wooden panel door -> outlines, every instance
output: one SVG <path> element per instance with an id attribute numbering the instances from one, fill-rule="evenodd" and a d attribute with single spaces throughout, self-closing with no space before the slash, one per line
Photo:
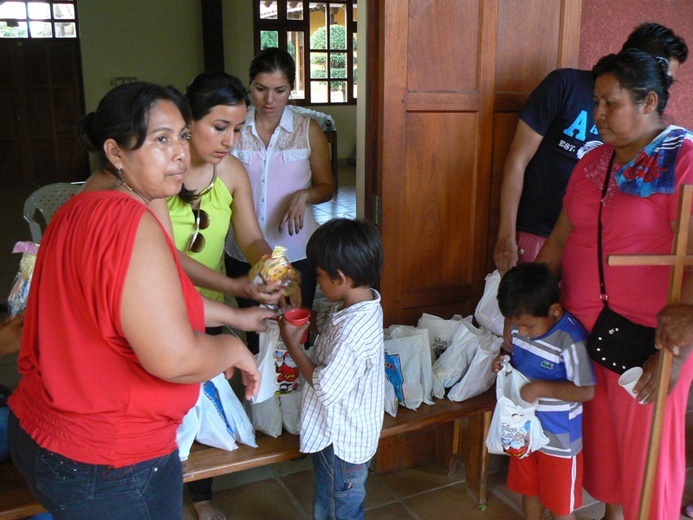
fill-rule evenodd
<path id="1" fill-rule="evenodd" d="M 490 167 L 497 5 L 496 1 L 462 0 L 453 1 L 385 0 L 380 4 L 382 83 L 382 107 L 378 123 L 382 130 L 379 134 L 377 189 L 382 202 L 381 230 L 385 255 L 385 264 L 381 284 L 386 322 L 411 323 L 424 311 L 447 316 L 455 312 L 468 314 L 472 308 L 475 280 L 483 278 L 484 250 L 476 246 L 486 242 L 489 184 L 477 174 Z"/>
<path id="2" fill-rule="evenodd" d="M 386 323 L 413 323 L 424 311 L 447 317 L 454 313 L 471 314 L 482 290 L 486 273 L 491 193 L 491 169 L 494 156 L 494 137 L 507 139 L 508 128 L 494 129 L 496 98 L 533 88 L 549 63 L 558 65 L 557 54 L 565 53 L 577 56 L 577 46 L 572 49 L 561 40 L 568 27 L 579 27 L 579 16 L 567 20 L 565 5 L 576 2 L 547 0 L 384 0 L 368 3 L 368 61 L 366 185 L 377 204 L 375 210 L 366 205 L 367 215 L 380 225 L 385 257 L 381 286 Z"/>
<path id="3" fill-rule="evenodd" d="M 84 112 L 79 44 L 78 40 L 16 40 L 0 42 L 0 67 L 8 73 L 1 75 L 0 84 L 0 168 L 0 183 L 10 185 L 43 185 L 51 182 L 81 180 L 88 175 L 88 156 L 77 141 L 76 124 Z"/>

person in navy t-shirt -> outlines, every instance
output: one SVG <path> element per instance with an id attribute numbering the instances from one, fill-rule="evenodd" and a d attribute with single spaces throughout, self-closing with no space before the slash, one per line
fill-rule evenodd
<path id="1" fill-rule="evenodd" d="M 501 274 L 518 263 L 533 261 L 552 229 L 559 215 L 567 183 L 574 166 L 585 153 L 601 143 L 593 118 L 593 94 L 594 82 L 590 70 L 558 69 L 549 74 L 530 95 L 520 113 L 517 128 L 505 163 L 501 191 L 501 209 L 498 236 L 494 251 L 494 262 Z M 656 23 L 644 23 L 633 30 L 622 49 L 634 48 L 668 60 L 670 76 L 675 77 L 678 67 L 689 57 L 685 41 L 668 28 Z"/>

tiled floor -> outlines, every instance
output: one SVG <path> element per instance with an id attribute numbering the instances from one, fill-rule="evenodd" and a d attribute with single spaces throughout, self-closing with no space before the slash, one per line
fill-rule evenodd
<path id="1" fill-rule="evenodd" d="M 321 224 L 332 218 L 339 217 L 355 219 L 356 209 L 355 169 L 345 163 L 340 165 L 338 190 L 332 200 L 313 207 L 313 213 L 317 222 Z"/>
<path id="2" fill-rule="evenodd" d="M 372 520 L 444 519 L 513 520 L 522 518 L 520 497 L 508 491 L 504 485 L 507 463 L 506 457 L 491 456 L 488 501 L 485 508 L 481 508 L 467 496 L 464 487 L 464 468 L 460 465 L 455 473 L 446 477 L 438 466 L 427 466 L 380 475 L 371 472 L 367 481 L 366 518 Z M 312 486 L 312 470 L 309 458 L 302 459 L 215 478 L 215 501 L 230 519 L 255 520 L 297 520 L 310 518 Z M 9 253 L 15 241 L 29 239 L 29 228 L 22 218 L 23 202 L 33 189 L 3 188 L 0 192 L 0 212 L 3 216 L 0 228 L 0 297 L 8 294 L 19 263 L 19 256 Z M 316 218 L 320 224 L 336 216 L 355 217 L 354 168 L 340 167 L 340 183 L 339 192 L 332 201 L 314 207 Z M 578 520 L 602 519 L 604 506 L 595 503 L 587 496 L 585 506 L 576 513 Z M 16 383 L 15 356 L 7 356 L 0 361 L 0 381 L 12 384 Z M 687 459 L 689 469 L 684 503 L 693 502 L 693 448 L 688 448 Z M 693 447 L 693 412 L 689 411 L 687 445 Z M 185 518 L 192 520 L 196 517 L 188 500 Z"/>
<path id="3" fill-rule="evenodd" d="M 464 468 L 460 463 L 455 473 L 447 477 L 438 466 L 430 465 L 380 475 L 370 472 L 366 485 L 367 494 L 365 505 L 367 520 L 425 520 L 429 519 L 508 520 L 522 519 L 521 497 L 509 491 L 505 485 L 507 457 L 491 455 L 488 500 L 485 508 L 480 507 L 466 493 L 464 485 Z M 215 501 L 229 519 L 258 520 L 311 519 L 312 470 L 310 459 L 306 458 L 215 478 L 214 483 Z M 603 518 L 604 506 L 585 494 L 583 507 L 575 513 L 578 520 L 597 520 Z M 688 472 L 683 504 L 693 502 L 693 454 L 690 447 L 687 454 Z M 687 445 L 693 443 L 693 414 L 688 412 Z M 188 499 L 185 505 L 185 520 L 195 520 L 196 516 Z M 545 519 L 551 518 L 547 512 Z M 681 520 L 688 518 L 682 515 Z"/>

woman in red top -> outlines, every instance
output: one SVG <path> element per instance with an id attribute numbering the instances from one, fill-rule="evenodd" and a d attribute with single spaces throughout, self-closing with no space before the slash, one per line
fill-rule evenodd
<path id="1" fill-rule="evenodd" d="M 45 233 L 36 263 L 25 320 L 23 340 L 18 362 L 23 378 L 9 402 L 12 411 L 9 428 L 11 456 L 37 498 L 57 518 L 180 518 L 182 514 L 182 471 L 175 439 L 177 427 L 198 397 L 200 383 L 236 367 L 242 371 L 247 397 L 256 394 L 260 382 L 255 360 L 240 340 L 230 335 L 206 336 L 205 326 L 229 325 L 260 330 L 269 312 L 258 308 L 245 313 L 201 298 L 180 267 L 173 244 L 147 206 L 154 200 L 177 194 L 189 166 L 189 107 L 177 90 L 141 82 L 117 87 L 103 98 L 96 112 L 86 116 L 79 124 L 80 139 L 90 151 L 99 153 L 101 169 L 89 178 L 82 191 L 58 210 Z"/>
<path id="2" fill-rule="evenodd" d="M 536 260 L 550 265 L 562 277 L 561 302 L 593 334 L 587 346 L 594 364 L 597 383 L 593 399 L 584 405 L 583 423 L 584 486 L 590 495 L 606 504 L 606 520 L 634 520 L 638 514 L 649 442 L 649 433 L 658 378 L 659 352 L 654 347 L 667 348 L 674 353 L 661 433 L 661 442 L 653 486 L 652 502 L 647 518 L 655 520 L 678 518 L 686 476 L 685 452 L 686 408 L 692 376 L 690 319 L 684 319 L 693 308 L 693 275 L 687 268 L 679 306 L 666 306 L 670 267 L 659 265 L 623 266 L 609 265 L 607 258 L 612 255 L 668 255 L 676 238 L 674 231 L 679 209 L 679 194 L 683 185 L 693 183 L 693 134 L 684 128 L 665 124 L 663 116 L 673 79 L 667 74 L 668 61 L 633 49 L 602 58 L 595 67 L 594 119 L 605 144 L 587 153 L 572 172 L 558 221 Z M 617 382 L 622 372 L 634 366 L 641 366 L 644 372 L 635 386 L 636 401 Z M 693 226 L 688 237 L 689 255 L 693 246 Z"/>

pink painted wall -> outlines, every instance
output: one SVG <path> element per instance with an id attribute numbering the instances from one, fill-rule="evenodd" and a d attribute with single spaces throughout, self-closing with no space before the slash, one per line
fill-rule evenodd
<path id="1" fill-rule="evenodd" d="M 634 27 L 643 22 L 657 22 L 670 28 L 678 35 L 685 39 L 689 47 L 689 59 L 679 70 L 677 81 L 670 90 L 670 99 L 665 112 L 668 117 L 667 121 L 693 130 L 693 0 L 582 0 L 582 8 L 579 63 L 580 68 L 591 69 L 601 56 L 620 50 L 621 46 Z"/>

